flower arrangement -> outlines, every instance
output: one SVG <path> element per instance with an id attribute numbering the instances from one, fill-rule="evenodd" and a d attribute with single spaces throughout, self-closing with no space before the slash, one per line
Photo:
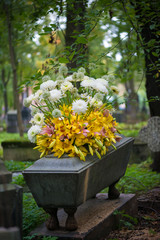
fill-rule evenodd
<path id="1" fill-rule="evenodd" d="M 66 152 L 70 157 L 77 156 L 84 161 L 87 154 L 97 154 L 98 158 L 105 154 L 109 146 L 113 146 L 115 148 L 113 144 L 120 140 L 120 136 L 116 134 L 117 130 L 117 123 L 111 114 L 112 108 L 113 110 L 110 100 L 111 96 L 118 93 L 117 87 L 113 86 L 109 86 L 108 76 L 104 76 L 101 78 L 95 79 L 87 76 L 85 69 L 81 68 L 76 72 L 67 76 L 68 70 L 66 66 L 60 66 L 55 80 L 52 80 L 48 75 L 42 76 L 42 81 L 37 91 L 24 100 L 24 105 L 31 108 L 32 119 L 31 120 L 32 125 L 28 132 L 28 137 L 31 142 L 35 142 L 37 146 L 35 148 L 42 152 L 40 157 L 52 153 L 59 158 Z M 79 86 L 77 89 L 77 82 Z"/>

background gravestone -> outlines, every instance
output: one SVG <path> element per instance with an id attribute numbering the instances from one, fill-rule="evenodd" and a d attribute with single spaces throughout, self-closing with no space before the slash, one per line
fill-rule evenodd
<path id="1" fill-rule="evenodd" d="M 148 124 L 140 130 L 139 135 L 140 140 L 147 143 L 148 145 L 148 146 L 152 152 L 159 152 L 160 150 L 160 117 L 156 116 L 158 117 L 152 117 L 148 120 Z"/>
<path id="2" fill-rule="evenodd" d="M 160 172 L 160 117 L 158 116 L 154 116 L 156 117 L 151 117 L 148 121 L 148 122 L 147 126 L 142 128 L 139 133 L 139 137 L 142 141 L 147 143 L 148 145 L 148 146 L 152 152 L 152 154 L 153 162 L 151 166 L 153 171 Z"/>
<path id="3" fill-rule="evenodd" d="M 17 185 L 11 184 L 12 178 L 12 173 L 8 172 L 4 165 L 2 160 L 0 160 L 0 239 L 13 239 L 20 240 L 20 234 L 22 239 L 22 190 L 23 188 Z M 11 229 L 11 227 L 18 227 L 19 231 L 19 233 L 17 233 L 17 229 L 15 232 L 15 229 Z M 12 234 L 14 238 L 10 238 L 12 237 Z M 17 239 L 15 237 L 16 235 Z"/>
<path id="4" fill-rule="evenodd" d="M 17 110 L 10 110 L 9 112 L 8 110 L 7 117 L 7 132 L 10 133 L 17 133 L 18 131 L 18 127 L 17 114 Z"/>

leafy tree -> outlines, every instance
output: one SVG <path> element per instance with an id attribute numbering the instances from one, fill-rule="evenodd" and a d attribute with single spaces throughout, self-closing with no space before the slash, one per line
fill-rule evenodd
<path id="1" fill-rule="evenodd" d="M 160 73 L 159 75 L 160 69 L 160 61 L 159 57 L 160 49 L 160 29 L 159 31 L 160 25 L 160 3 L 158 0 L 152 1 L 147 0 L 141 1 L 135 0 L 137 1 L 129 1 L 121 0 L 124 10 L 130 23 L 137 34 L 137 39 L 141 48 L 144 52 L 145 63 L 146 81 L 146 88 L 147 96 L 149 103 L 150 113 L 151 117 L 160 116 Z M 152 166 L 153 170 L 160 172 L 160 151 L 154 154 L 154 161 Z M 130 15 L 129 7 L 134 8 L 135 15 Z"/>

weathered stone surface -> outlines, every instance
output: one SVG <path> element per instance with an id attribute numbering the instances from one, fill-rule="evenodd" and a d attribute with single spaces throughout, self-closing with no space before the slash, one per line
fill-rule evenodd
<path id="1" fill-rule="evenodd" d="M 91 240 L 95 239 L 98 240 L 110 233 L 110 231 L 118 227 L 119 221 L 119 216 L 114 214 L 115 210 L 121 211 L 124 210 L 128 214 L 132 216 L 136 216 L 137 212 L 137 203 L 136 198 L 134 194 L 121 194 L 119 198 L 115 200 L 108 200 L 108 194 L 97 194 L 97 197 L 88 200 L 83 204 L 78 207 L 78 210 L 75 215 L 78 223 L 78 229 L 72 232 L 64 230 L 67 215 L 63 209 L 58 210 L 58 216 L 61 228 L 59 230 L 49 231 L 44 224 L 35 229 L 31 234 L 35 233 L 40 236 L 55 236 L 60 237 L 57 239 L 62 239 L 87 240 Z"/>
<path id="2" fill-rule="evenodd" d="M 135 138 L 135 139 L 131 153 L 129 162 L 132 163 L 139 163 L 143 161 L 147 160 L 148 157 L 151 156 L 151 152 L 147 144 L 147 143 L 142 142 L 139 138 Z"/>
<path id="3" fill-rule="evenodd" d="M 16 142 L 10 141 L 4 141 L 3 143 L 2 141 L 3 153 L 3 159 L 6 160 L 23 161 L 34 161 L 40 158 L 40 152 L 39 154 L 38 150 L 34 150 L 35 144 L 31 143 L 27 141 L 21 141 L 23 142 L 15 141 Z"/>
<path id="4" fill-rule="evenodd" d="M 17 110 L 10 110 L 9 112 L 8 110 L 7 117 L 7 132 L 11 133 L 15 133 L 18 132 L 18 127 L 17 114 Z"/>
<path id="5" fill-rule="evenodd" d="M 12 180 L 12 173 L 7 170 L 2 160 L 0 160 L 0 184 L 10 183 Z"/>
<path id="6" fill-rule="evenodd" d="M 140 139 L 146 143 L 147 143 L 151 151 L 155 152 L 159 152 L 160 150 L 160 117 L 158 116 L 154 116 L 149 119 L 148 122 L 147 126 L 144 127 L 140 130 L 139 135 Z"/>
<path id="7" fill-rule="evenodd" d="M 22 236 L 22 198 L 23 188 L 17 185 L 9 184 L 0 184 L 0 226 L 7 228 L 11 227 L 16 226 L 19 228 L 21 236 Z"/>

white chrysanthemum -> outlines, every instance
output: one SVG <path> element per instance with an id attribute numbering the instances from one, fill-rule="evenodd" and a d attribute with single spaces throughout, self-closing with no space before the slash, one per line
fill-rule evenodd
<path id="1" fill-rule="evenodd" d="M 44 82 L 40 85 L 40 89 L 44 91 L 47 90 L 51 90 L 55 88 L 57 84 L 57 81 L 49 80 L 45 82 Z"/>
<path id="2" fill-rule="evenodd" d="M 66 77 L 65 80 L 66 81 L 72 82 L 73 81 L 72 76 L 71 74 L 70 76 Z"/>
<path id="3" fill-rule="evenodd" d="M 75 82 L 77 79 L 77 73 L 75 71 L 72 76 L 72 78 Z"/>
<path id="4" fill-rule="evenodd" d="M 44 122 L 44 114 L 42 113 L 37 113 L 34 115 L 34 119 L 33 119 L 35 124 L 38 125 L 42 125 Z"/>
<path id="5" fill-rule="evenodd" d="M 79 96 L 81 96 L 81 98 L 85 98 L 86 99 L 88 95 L 88 93 L 83 93 Z"/>
<path id="6" fill-rule="evenodd" d="M 61 91 L 56 89 L 52 89 L 54 90 L 50 91 L 50 97 L 49 97 L 51 101 L 55 102 L 59 100 L 60 100 L 60 99 L 62 96 Z"/>
<path id="7" fill-rule="evenodd" d="M 29 107 L 31 103 L 31 102 L 28 101 L 26 97 L 23 101 L 23 104 L 25 107 Z"/>
<path id="8" fill-rule="evenodd" d="M 33 116 L 37 113 L 39 113 L 39 109 L 35 107 L 31 106 L 30 107 L 32 117 Z"/>
<path id="9" fill-rule="evenodd" d="M 33 125 L 35 125 L 33 117 L 29 122 L 30 123 Z"/>
<path id="10" fill-rule="evenodd" d="M 81 86 L 84 87 L 93 87 L 95 84 L 95 80 L 94 80 L 90 78 L 88 80 L 84 80 L 81 82 Z"/>
<path id="11" fill-rule="evenodd" d="M 68 72 L 68 68 L 65 66 L 61 65 L 59 68 L 59 73 L 62 75 L 66 75 Z"/>
<path id="12" fill-rule="evenodd" d="M 92 96 L 88 95 L 86 98 L 87 103 L 90 103 L 91 99 L 92 101 Z"/>
<path id="13" fill-rule="evenodd" d="M 43 92 L 42 96 L 41 94 L 41 99 L 46 99 L 50 97 L 50 91 L 46 91 L 44 92 Z"/>
<path id="14" fill-rule="evenodd" d="M 45 82 L 52 79 L 51 78 L 49 75 L 46 75 L 42 77 L 42 81 Z"/>
<path id="15" fill-rule="evenodd" d="M 94 98 L 98 100 L 102 101 L 104 97 L 104 94 L 98 92 L 98 93 L 95 94 Z"/>
<path id="16" fill-rule="evenodd" d="M 70 90 L 74 87 L 71 82 L 67 81 L 65 81 L 61 86 L 62 91 L 65 92 L 68 90 Z"/>
<path id="17" fill-rule="evenodd" d="M 78 69 L 78 72 L 80 72 L 84 74 L 86 72 L 85 68 L 82 67 Z"/>
<path id="18" fill-rule="evenodd" d="M 94 81 L 94 83 L 93 88 L 98 91 L 100 91 L 106 94 L 108 94 L 108 91 L 106 87 L 102 84 L 97 81 Z"/>
<path id="19" fill-rule="evenodd" d="M 53 117 L 57 118 L 61 117 L 61 111 L 58 109 L 54 109 L 52 112 Z"/>
<path id="20" fill-rule="evenodd" d="M 100 107 L 103 105 L 103 102 L 94 98 L 92 98 L 90 102 L 90 104 L 91 106 Z"/>
<path id="21" fill-rule="evenodd" d="M 82 72 L 78 72 L 77 75 L 77 79 L 78 81 L 82 81 L 84 78 L 84 73 Z"/>
<path id="22" fill-rule="evenodd" d="M 56 78 L 57 81 L 64 81 L 64 79 L 63 75 L 58 75 Z"/>
<path id="23" fill-rule="evenodd" d="M 81 114 L 82 113 L 86 113 L 88 106 L 87 107 L 87 102 L 83 100 L 79 99 L 81 100 L 75 100 L 72 104 L 72 110 L 76 113 Z"/>
<path id="24" fill-rule="evenodd" d="M 89 63 L 89 69 L 92 70 L 96 68 L 96 64 L 92 63 Z"/>
<path id="25" fill-rule="evenodd" d="M 84 75 L 84 80 L 89 80 L 90 78 L 88 76 Z"/>
<path id="26" fill-rule="evenodd" d="M 102 78 L 108 81 L 108 75 L 103 75 Z"/>
<path id="27" fill-rule="evenodd" d="M 108 81 L 113 83 L 114 79 L 115 81 L 115 76 L 111 75 L 108 75 L 107 80 Z"/>
<path id="28" fill-rule="evenodd" d="M 36 100 L 42 95 L 43 91 L 39 89 L 36 93 L 35 91 L 34 98 L 34 100 Z"/>
<path id="29" fill-rule="evenodd" d="M 78 93 L 78 89 L 75 87 L 73 87 L 70 92 L 74 95 L 77 95 Z"/>
<path id="30" fill-rule="evenodd" d="M 38 125 L 33 125 L 28 131 L 28 137 L 31 142 L 35 143 L 36 139 L 36 135 L 40 133 L 41 131 L 41 127 Z"/>
<path id="31" fill-rule="evenodd" d="M 87 103 L 91 101 L 92 97 L 93 96 L 88 95 L 88 93 L 84 93 L 80 95 L 80 96 L 83 100 L 84 98 Z"/>
<path id="32" fill-rule="evenodd" d="M 29 107 L 34 99 L 35 97 L 32 93 L 31 95 L 23 100 L 23 103 L 25 107 Z"/>
<path id="33" fill-rule="evenodd" d="M 95 80 L 102 84 L 106 87 L 108 87 L 108 81 L 102 78 L 99 78 Z"/>

